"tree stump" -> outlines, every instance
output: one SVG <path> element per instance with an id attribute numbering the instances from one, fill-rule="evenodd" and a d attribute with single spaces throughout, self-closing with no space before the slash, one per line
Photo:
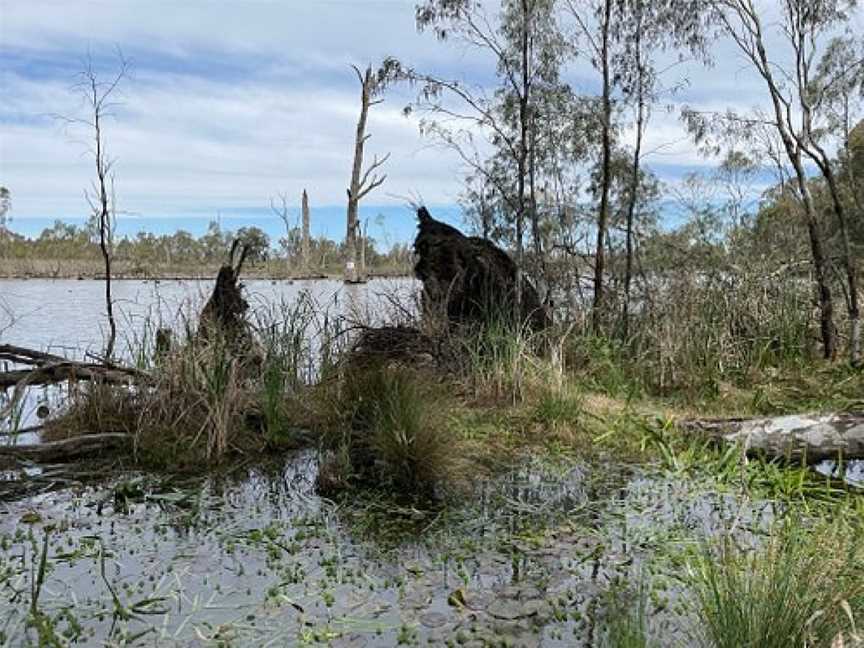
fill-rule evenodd
<path id="1" fill-rule="evenodd" d="M 443 314 L 451 324 L 463 324 L 523 326 L 534 332 L 545 329 L 550 323 L 548 314 L 542 305 L 534 286 L 526 276 L 522 276 L 521 297 L 518 310 L 516 306 L 517 286 L 517 266 L 506 252 L 484 238 L 466 236 L 455 228 L 432 218 L 425 206 L 417 210 L 419 224 L 414 249 L 419 259 L 415 267 L 415 275 L 423 284 L 423 309 L 430 314 Z M 519 321 L 513 322 L 518 313 Z"/>

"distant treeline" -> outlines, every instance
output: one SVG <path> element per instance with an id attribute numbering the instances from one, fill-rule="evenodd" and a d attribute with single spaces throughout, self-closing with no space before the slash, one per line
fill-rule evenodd
<path id="1" fill-rule="evenodd" d="M 272 276 L 297 276 L 341 273 L 344 256 L 344 245 L 324 237 L 311 238 L 304 258 L 300 228 L 290 230 L 274 244 L 270 237 L 258 227 L 244 227 L 235 231 L 223 230 L 216 221 L 211 221 L 207 233 L 197 238 L 184 230 L 161 235 L 141 231 L 134 237 L 118 238 L 112 242 L 114 258 L 119 275 L 149 276 L 169 274 L 190 275 L 205 274 L 224 262 L 232 241 L 237 237 L 248 247 L 247 266 L 251 273 Z M 47 276 L 96 275 L 100 259 L 98 223 L 92 222 L 80 227 L 57 219 L 52 228 L 47 228 L 36 238 L 27 238 L 0 226 L 0 258 L 4 259 L 2 275 Z M 374 274 L 405 274 L 411 271 L 412 252 L 409 244 L 396 243 L 386 252 L 378 252 L 374 238 L 365 238 L 365 258 L 368 271 Z"/>

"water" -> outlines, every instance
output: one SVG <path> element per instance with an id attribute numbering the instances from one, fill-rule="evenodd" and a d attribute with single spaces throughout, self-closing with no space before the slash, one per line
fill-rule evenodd
<path id="1" fill-rule="evenodd" d="M 441 645 L 447 640 L 470 645 L 554 646 L 600 646 L 608 593 L 615 583 L 656 582 L 649 615 L 655 636 L 683 640 L 690 613 L 679 604 L 687 595 L 678 562 L 701 534 L 716 534 L 736 521 L 743 542 L 764 532 L 773 515 L 767 503 L 749 503 L 705 485 L 701 488 L 630 467 L 546 464 L 531 460 L 497 479 L 480 484 L 476 496 L 442 510 L 422 511 L 366 496 L 337 504 L 315 496 L 312 485 L 316 467 L 313 453 L 301 453 L 282 460 L 192 480 L 127 472 L 99 482 L 84 478 L 60 489 L 0 504 L 0 634 L 10 646 L 36 645 L 36 630 L 26 627 L 34 578 L 44 553 L 48 570 L 38 598 L 38 610 L 81 645 L 200 646 L 328 645 L 345 646 Z"/>
<path id="2" fill-rule="evenodd" d="M 73 359 L 84 360 L 103 352 L 107 335 L 107 318 L 104 305 L 104 283 L 99 281 L 51 280 L 0 280 L 0 342 L 49 352 Z M 254 323 L 260 315 L 281 304 L 291 306 L 302 294 L 312 300 L 322 317 L 353 319 L 374 324 L 381 323 L 393 316 L 392 303 L 399 303 L 411 308 L 419 285 L 415 280 L 404 279 L 376 279 L 360 285 L 348 285 L 335 280 L 285 281 L 255 280 L 244 282 L 246 298 L 250 305 L 249 318 Z M 197 316 L 213 288 L 213 281 L 120 280 L 112 283 L 112 294 L 118 330 L 116 355 L 131 363 L 136 353 L 152 344 L 153 333 L 158 328 L 166 327 L 182 333 L 187 324 L 194 330 L 197 326 Z M 62 389 L 55 386 L 28 390 L 13 428 L 19 429 L 37 425 L 36 411 L 43 404 L 53 411 L 62 399 Z M 29 443 L 38 440 L 34 434 L 16 435 L 16 443 Z M 0 443 L 5 422 L 0 420 Z"/>
<path id="3" fill-rule="evenodd" d="M 0 342 L 82 358 L 87 353 L 100 353 L 104 347 L 107 329 L 104 300 L 104 283 L 96 280 L 0 280 Z M 118 351 L 122 354 L 137 343 L 149 325 L 172 327 L 180 325 L 184 317 L 194 316 L 209 296 L 213 286 L 213 281 L 120 280 L 112 283 L 115 317 L 118 323 Z M 291 303 L 304 291 L 323 309 L 328 307 L 332 314 L 348 315 L 359 310 L 363 314 L 383 316 L 388 294 L 409 304 L 418 284 L 412 279 L 377 279 L 361 285 L 347 285 L 335 280 L 287 281 L 252 280 L 243 282 L 251 317 L 274 304 Z"/>

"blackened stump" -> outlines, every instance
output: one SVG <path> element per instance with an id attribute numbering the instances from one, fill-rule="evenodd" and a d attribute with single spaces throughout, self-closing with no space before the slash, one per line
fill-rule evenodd
<path id="1" fill-rule="evenodd" d="M 423 284 L 423 304 L 425 312 L 446 314 L 448 321 L 454 324 L 501 324 L 512 326 L 516 307 L 516 265 L 509 255 L 487 239 L 466 236 L 453 227 L 432 218 L 425 206 L 417 210 L 418 232 L 414 244 L 414 250 L 418 257 L 414 274 Z M 523 273 L 521 296 L 520 321 L 515 323 L 532 331 L 539 331 L 550 325 L 548 314 L 541 304 L 536 289 Z"/>

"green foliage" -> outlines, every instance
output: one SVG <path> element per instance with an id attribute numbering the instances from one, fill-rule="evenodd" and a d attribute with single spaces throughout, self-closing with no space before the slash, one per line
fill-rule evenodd
<path id="1" fill-rule="evenodd" d="M 329 459 L 328 467 L 350 468 L 350 477 L 361 483 L 380 487 L 393 486 L 405 494 L 433 495 L 437 486 L 445 485 L 453 471 L 458 448 L 436 405 L 435 387 L 423 383 L 423 376 L 408 370 L 395 367 L 379 366 L 350 372 L 343 377 L 336 400 L 328 405 L 331 417 L 324 438 L 325 453 L 335 453 L 341 460 Z M 328 480 L 349 483 L 344 475 L 338 478 L 328 475 Z"/>
<path id="2" fill-rule="evenodd" d="M 818 646 L 841 645 L 844 637 L 854 645 L 855 623 L 864 618 L 864 553 L 859 529 L 848 528 L 840 524 L 823 526 L 811 529 L 800 519 L 783 520 L 762 547 L 742 549 L 727 535 L 705 547 L 691 565 L 695 603 L 700 625 L 694 633 L 699 645 L 712 648 L 786 648 L 790 646 Z"/>
<path id="3" fill-rule="evenodd" d="M 660 647 L 649 639 L 647 610 L 648 604 L 647 595 L 640 581 L 640 586 L 635 595 L 630 594 L 620 586 L 610 591 L 606 612 L 605 634 L 601 637 L 601 645 L 605 648 L 645 648 Z"/>
<path id="4" fill-rule="evenodd" d="M 214 220 L 205 234 L 198 238 L 183 230 L 161 235 L 141 231 L 133 237 L 117 238 L 114 242 L 114 274 L 149 276 L 157 276 L 161 273 L 179 273 L 210 274 L 226 261 L 226 255 L 235 236 L 249 244 L 247 271 L 263 271 L 270 275 L 298 274 L 307 272 L 336 274 L 342 271 L 343 248 L 339 243 L 322 237 L 310 240 L 309 264 L 302 264 L 299 234 L 294 230 L 285 238 L 280 239 L 278 251 L 272 249 L 267 234 L 257 227 L 241 228 L 235 233 L 221 228 Z M 59 276 L 97 273 L 100 256 L 97 230 L 92 226 L 81 227 L 58 220 L 34 239 L 29 239 L 5 230 L 0 217 L 0 253 L 8 261 L 6 271 L 25 271 L 31 275 Z M 378 252 L 373 239 L 365 238 L 367 267 L 374 272 L 409 272 L 412 260 L 409 246 L 397 243 L 386 253 Z"/>

